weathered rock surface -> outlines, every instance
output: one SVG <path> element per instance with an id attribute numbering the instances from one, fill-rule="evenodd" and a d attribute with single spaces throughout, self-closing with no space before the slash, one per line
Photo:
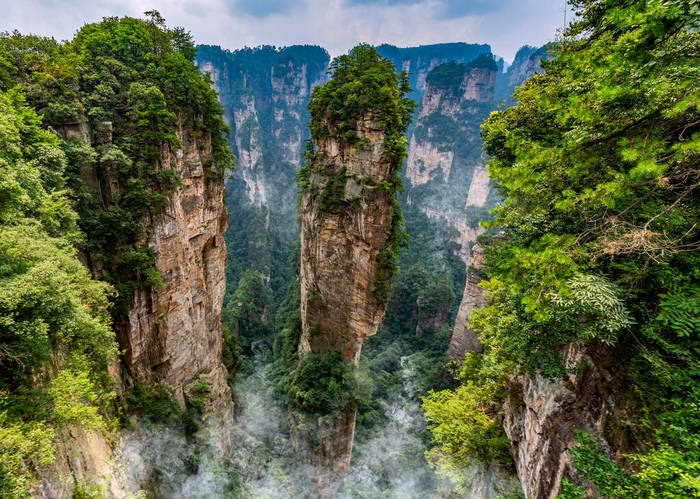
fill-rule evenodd
<path id="1" fill-rule="evenodd" d="M 56 443 L 56 455 L 55 460 L 49 469 L 41 472 L 42 479 L 31 493 L 32 497 L 44 499 L 69 498 L 73 496 L 74 489 L 78 486 L 85 491 L 93 487 L 103 491 L 106 497 L 117 499 L 128 498 L 129 494 L 137 492 L 128 490 L 120 469 L 115 464 L 113 449 L 106 436 L 103 432 L 96 430 L 86 430 L 77 426 L 71 426 L 61 429 L 57 436 Z"/>
<path id="2" fill-rule="evenodd" d="M 141 244 L 154 250 L 156 266 L 162 277 L 163 286 L 136 290 L 128 316 L 114 325 L 123 355 L 120 364 L 110 366 L 110 374 L 117 383 L 117 392 L 123 392 L 122 371 L 132 380 L 148 386 L 153 382 L 163 383 L 173 388 L 175 397 L 183 408 L 191 387 L 199 381 L 206 381 L 210 389 L 204 409 L 210 427 L 224 428 L 232 423 L 233 402 L 226 371 L 221 359 L 222 345 L 221 307 L 225 289 L 226 250 L 223 235 L 227 222 L 223 181 L 212 173 L 212 151 L 210 137 L 195 136 L 181 124 L 175 132 L 183 147 L 176 152 L 164 145 L 161 150 L 161 167 L 176 170 L 183 184 L 169 197 L 169 202 L 162 212 L 144 220 L 144 235 Z M 100 431 L 68 427 L 58 436 L 56 460 L 50 469 L 41 473 L 41 481 L 34 495 L 47 498 L 71 497 L 76 486 L 87 489 L 95 485 L 109 497 L 120 498 L 139 490 L 129 490 L 124 481 L 123 470 L 115 458 L 115 443 Z M 87 188 L 107 202 L 112 201 L 119 190 L 118 182 L 107 166 L 100 172 L 87 168 L 80 172 Z M 111 142 L 111 123 L 102 123 L 99 130 L 89 130 L 84 123 L 58 130 L 63 137 L 75 137 L 101 146 Z M 231 444 L 222 438 L 216 442 L 222 452 Z M 99 278 L 102 270 L 96 267 L 91 270 Z M 223 438 L 229 433 L 221 431 Z"/>
<path id="3" fill-rule="evenodd" d="M 378 257 L 380 252 L 389 246 L 392 229 L 392 194 L 377 186 L 383 181 L 394 182 L 396 173 L 395 168 L 384 154 L 384 133 L 376 117 L 370 113 L 356 123 L 355 130 L 360 140 L 351 145 L 338 138 L 331 137 L 314 140 L 318 157 L 314 164 L 321 167 L 309 181 L 315 186 L 304 192 L 301 202 L 301 305 L 302 331 L 298 350 L 300 357 L 310 352 L 321 353 L 333 349 L 341 350 L 345 362 L 358 365 L 362 343 L 376 332 L 385 314 L 386 302 L 375 291 L 375 283 L 381 271 L 389 280 L 392 272 L 383 267 Z M 291 435 L 298 454 L 311 469 L 309 475 L 322 495 L 330 495 L 348 468 L 351 457 L 355 423 L 355 406 L 351 404 L 343 411 L 319 422 L 313 439 L 321 442 L 320 447 L 312 448 L 309 437 L 294 416 L 290 416 Z M 346 179 L 342 187 L 343 209 L 330 212 L 321 208 L 321 196 L 315 193 L 343 171 Z"/>
<path id="4" fill-rule="evenodd" d="M 615 373 L 615 361 L 613 351 L 600 344 L 583 345 L 576 343 L 567 346 L 561 354 L 566 364 L 571 367 L 585 365 L 585 369 L 579 374 L 570 374 L 562 380 L 548 380 L 539 375 L 525 374 L 510 379 L 507 400 L 504 411 L 504 427 L 507 435 L 512 442 L 512 452 L 523 491 L 528 498 L 555 498 L 559 491 L 562 478 L 566 476 L 573 483 L 586 489 L 591 497 L 600 497 L 594 485 L 586 481 L 573 464 L 570 451 L 576 444 L 573 431 L 577 429 L 593 435 L 611 459 L 622 459 L 622 454 L 629 452 L 634 444 L 631 436 L 627 434 L 621 422 L 635 418 L 630 401 L 614 397 L 613 393 L 624 393 L 624 387 L 614 387 L 616 380 L 625 379 L 620 373 Z"/>
<path id="5" fill-rule="evenodd" d="M 391 195 L 376 185 L 385 181 L 393 182 L 396 172 L 384 155 L 383 132 L 377 120 L 370 115 L 357 122 L 356 132 L 360 140 L 351 145 L 333 137 L 316 140 L 317 153 L 327 165 L 324 173 L 312 179 L 319 189 L 344 168 L 347 179 L 344 186 L 344 196 L 352 199 L 352 206 L 337 213 L 320 210 L 319 198 L 309 193 L 303 195 L 301 203 L 302 222 L 301 245 L 301 295 L 302 333 L 299 348 L 300 354 L 338 349 L 342 352 L 345 361 L 357 364 L 363 340 L 375 334 L 385 314 L 386 304 L 374 290 L 375 282 L 382 266 L 378 259 L 379 252 L 388 247 L 392 224 Z M 323 334 L 311 334 L 311 328 L 319 329 Z"/>
<path id="6" fill-rule="evenodd" d="M 211 146 L 206 139 L 192 137 L 186 129 L 180 127 L 176 132 L 184 148 L 176 152 L 164 147 L 162 151 L 162 166 L 178 171 L 183 185 L 171 196 L 165 210 L 147 224 L 143 243 L 155 252 L 156 266 L 163 279 L 163 285 L 135 291 L 133 305 L 128 314 L 128 323 L 115 324 L 121 345 L 125 350 L 123 363 L 128 373 L 141 383 L 162 382 L 174 388 L 176 398 L 183 406 L 190 387 L 201 379 L 211 386 L 205 412 L 215 412 L 225 420 L 232 411 L 231 393 L 226 381 L 227 373 L 221 360 L 222 342 L 221 310 L 225 289 L 225 274 L 226 251 L 223 236 L 227 222 L 223 182 L 210 176 L 212 163 Z"/>
<path id="7" fill-rule="evenodd" d="M 467 270 L 467 278 L 464 293 L 460 304 L 451 339 L 446 353 L 448 360 L 462 360 L 468 352 L 483 352 L 483 346 L 477 334 L 467 327 L 470 313 L 475 309 L 485 306 L 487 302 L 483 289 L 479 284 L 483 278 L 479 271 L 483 264 L 483 249 L 477 244 L 472 249 L 471 262 Z"/>

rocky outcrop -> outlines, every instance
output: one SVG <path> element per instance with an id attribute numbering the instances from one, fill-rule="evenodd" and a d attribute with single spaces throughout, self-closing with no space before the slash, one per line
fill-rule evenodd
<path id="1" fill-rule="evenodd" d="M 153 250 L 157 269 L 162 276 L 163 285 L 136 290 L 132 306 L 128 313 L 128 323 L 115 324 L 120 342 L 125 351 L 123 362 L 128 373 L 137 381 L 148 384 L 154 381 L 165 383 L 174 388 L 175 398 L 184 406 L 190 387 L 199 381 L 206 381 L 210 388 L 206 411 L 217 413 L 224 419 L 229 417 L 232 407 L 231 393 L 226 381 L 227 373 L 221 360 L 222 344 L 221 308 L 225 291 L 225 275 L 226 251 L 223 236 L 227 222 L 223 182 L 209 175 L 212 163 L 211 145 L 206 138 L 198 138 L 181 125 L 176 133 L 183 146 L 181 150 L 162 149 L 162 167 L 175 170 L 181 177 L 182 185 L 171 196 L 163 212 L 147 223 L 142 243 Z"/>
<path id="2" fill-rule="evenodd" d="M 223 238 L 228 216 L 225 206 L 223 181 L 212 175 L 213 160 L 211 138 L 195 133 L 184 125 L 181 117 L 175 133 L 183 147 L 175 151 L 165 144 L 161 148 L 160 168 L 173 169 L 181 178 L 181 186 L 169 196 L 168 203 L 162 212 L 143 218 L 144 231 L 139 244 L 151 249 L 155 256 L 155 265 L 162 277 L 163 285 L 136 289 L 127 316 L 113 324 L 123 353 L 122 365 L 132 380 L 148 386 L 154 382 L 167 384 L 174 389 L 174 395 L 183 408 L 191 386 L 200 381 L 206 381 L 210 388 L 205 410 L 223 420 L 230 419 L 233 404 L 226 371 L 221 360 L 222 342 L 221 310 L 225 289 L 226 248 Z M 110 202 L 119 193 L 119 183 L 107 164 L 99 172 L 93 168 L 84 168 L 80 173 L 87 188 L 105 202 Z M 64 138 L 77 138 L 101 147 L 111 143 L 111 122 L 104 122 L 94 131 L 83 123 L 58 126 L 58 132 Z M 92 271 L 99 279 L 103 269 L 94 263 Z"/>
<path id="3" fill-rule="evenodd" d="M 335 136 L 314 140 L 318 157 L 315 164 L 323 164 L 323 172 L 311 174 L 312 191 L 321 191 L 342 176 L 342 186 L 338 195 L 342 197 L 343 210 L 324 211 L 322 197 L 306 191 L 301 199 L 301 296 L 302 334 L 299 345 L 299 354 L 337 349 L 341 351 L 346 362 L 357 364 L 363 340 L 375 334 L 385 314 L 386 302 L 374 289 L 380 273 L 386 270 L 378 258 L 380 252 L 390 246 L 390 235 L 392 231 L 392 195 L 377 184 L 395 181 L 396 170 L 385 157 L 382 126 L 371 113 L 356 122 L 355 132 L 359 139 L 352 145 Z M 322 334 L 311 334 L 312 329 L 322 331 Z"/>
<path id="4" fill-rule="evenodd" d="M 376 333 L 385 313 L 387 300 L 376 291 L 378 279 L 391 280 L 391 271 L 380 258 L 380 252 L 391 247 L 393 210 L 392 199 L 395 194 L 382 188 L 381 184 L 396 181 L 396 168 L 385 154 L 383 128 L 376 115 L 368 112 L 363 118 L 356 121 L 355 132 L 359 139 L 351 144 L 338 137 L 324 137 L 314 140 L 317 155 L 310 167 L 309 187 L 305 189 L 301 201 L 301 307 L 302 331 L 298 349 L 300 358 L 310 352 L 321 353 L 334 349 L 340 351 L 345 362 L 358 365 L 362 343 Z M 314 439 L 321 442 L 319 448 L 310 448 L 309 437 L 291 415 L 292 435 L 298 454 L 313 470 L 309 474 L 320 492 L 326 494 L 338 485 L 338 479 L 347 471 L 351 456 L 355 422 L 355 406 L 352 402 L 345 410 L 320 421 Z M 330 201 L 338 206 L 328 206 Z"/>
<path id="5" fill-rule="evenodd" d="M 56 440 L 56 452 L 54 461 L 48 470 L 42 470 L 42 479 L 31 493 L 31 497 L 47 499 L 74 497 L 74 490 L 78 487 L 83 490 L 88 490 L 96 488 L 105 492 L 107 497 L 117 499 L 128 498 L 129 492 L 124 486 L 124 479 L 119 470 L 114 463 L 114 451 L 106 436 L 102 431 L 94 430 L 86 430 L 77 426 L 69 426 L 61 429 Z"/>
<path id="6" fill-rule="evenodd" d="M 458 311 L 453 331 L 446 355 L 449 360 L 462 360 L 468 352 L 483 352 L 483 346 L 477 334 L 472 330 L 468 328 L 469 316 L 474 309 L 484 307 L 487 302 L 483 289 L 479 284 L 483 278 L 480 270 L 483 266 L 483 249 L 477 244 L 472 249 L 471 262 L 467 270 L 467 278 L 464 293 Z"/>
<path id="7" fill-rule="evenodd" d="M 590 434 L 601 444 L 601 448 L 611 459 L 619 461 L 634 445 L 633 438 L 626 430 L 623 422 L 636 419 L 631 401 L 612 394 L 625 394 L 624 386 L 617 386 L 624 377 L 623 373 L 616 372 L 614 353 L 602 344 L 585 345 L 573 343 L 562 350 L 561 355 L 568 367 L 584 366 L 579 374 L 569 374 L 562 379 L 548 380 L 537 374 L 522 374 L 509 380 L 508 395 L 504 410 L 504 428 L 512 444 L 512 452 L 523 491 L 528 498 L 553 498 L 558 495 L 563 477 L 568 477 L 572 483 L 586 489 L 591 497 L 599 496 L 596 487 L 585 479 L 572 462 L 571 449 L 575 446 L 574 433 L 576 429 Z"/>
<path id="8" fill-rule="evenodd" d="M 408 181 L 407 192 L 407 202 L 413 205 L 436 225 L 444 225 L 453 231 L 452 241 L 457 242 L 457 252 L 465 264 L 469 264 L 469 247 L 483 230 L 477 223 L 488 214 L 488 210 L 496 202 L 493 196 L 489 199 L 491 191 L 479 134 L 479 127 L 493 107 L 497 66 L 491 56 L 483 55 L 467 64 L 447 63 L 436 67 L 426 76 L 425 93 L 414 130 L 410 140 L 409 154 L 405 175 Z"/>

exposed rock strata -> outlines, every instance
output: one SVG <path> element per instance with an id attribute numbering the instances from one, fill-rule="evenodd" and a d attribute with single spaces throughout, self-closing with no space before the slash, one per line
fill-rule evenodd
<path id="1" fill-rule="evenodd" d="M 222 420 L 229 418 L 232 408 L 231 393 L 226 381 L 227 373 L 221 359 L 222 344 L 221 309 L 225 288 L 226 251 L 223 236 L 227 222 L 223 183 L 211 171 L 213 161 L 210 137 L 197 137 L 180 124 L 175 132 L 183 147 L 175 152 L 166 145 L 162 146 L 160 167 L 172 169 L 179 174 L 182 184 L 169 198 L 169 202 L 161 213 L 144 219 L 144 235 L 139 243 L 152 249 L 155 255 L 155 264 L 162 277 L 163 286 L 136 290 L 126 320 L 116 322 L 115 327 L 120 345 L 124 352 L 122 363 L 127 373 L 137 382 L 148 385 L 152 382 L 164 383 L 175 389 L 175 397 L 183 407 L 190 387 L 200 380 L 206 381 L 210 387 L 206 411 L 217 413 Z M 106 202 L 112 200 L 119 191 L 119 184 L 107 165 L 100 172 L 90 168 L 81 171 L 85 186 Z M 59 133 L 64 137 L 80 138 L 99 146 L 111 142 L 111 123 L 102 123 L 97 131 L 82 124 L 59 127 Z M 102 270 L 96 267 L 91 270 L 99 278 Z"/>
<path id="2" fill-rule="evenodd" d="M 479 284 L 483 278 L 479 271 L 483 266 L 483 251 L 478 244 L 473 247 L 471 263 L 468 268 L 465 289 L 459 308 L 447 354 L 448 360 L 462 360 L 467 353 L 483 351 L 483 346 L 477 334 L 467 327 L 470 313 L 475 309 L 484 307 L 487 302 L 483 289 Z"/>
<path id="3" fill-rule="evenodd" d="M 374 290 L 375 281 L 382 266 L 378 260 L 379 252 L 388 247 L 392 224 L 391 195 L 376 185 L 385 181 L 393 182 L 395 171 L 384 155 L 383 134 L 380 123 L 370 115 L 357 122 L 356 131 L 359 139 L 353 146 L 333 136 L 315 141 L 318 155 L 328 162 L 324 174 L 314 176 L 311 181 L 320 189 L 343 168 L 347 177 L 343 192 L 344 200 L 351 200 L 354 206 L 337 213 L 321 211 L 319 198 L 305 192 L 301 204 L 302 220 L 301 243 L 301 296 L 302 332 L 299 347 L 300 354 L 340 349 L 346 362 L 357 364 L 363 340 L 375 334 L 385 314 L 386 304 Z M 320 329 L 324 334 L 311 335 L 311 328 Z"/>
<path id="4" fill-rule="evenodd" d="M 362 343 L 376 332 L 385 314 L 386 302 L 374 291 L 379 272 L 387 272 L 378 259 L 380 252 L 389 246 L 392 229 L 392 194 L 377 186 L 382 182 L 395 180 L 395 168 L 385 155 L 383 130 L 376 117 L 371 112 L 356 122 L 355 131 L 360 139 L 352 145 L 332 136 L 314 140 L 317 153 L 316 165 L 322 165 L 320 171 L 313 173 L 309 181 L 313 186 L 303 194 L 301 202 L 301 304 L 302 332 L 298 350 L 300 357 L 310 352 L 321 353 L 333 349 L 341 350 L 344 361 L 358 365 Z M 321 442 L 320 448 L 311 448 L 308 435 L 291 414 L 292 437 L 298 453 L 313 470 L 309 474 L 322 495 L 330 495 L 349 466 L 355 426 L 355 406 L 351 404 L 346 409 L 319 422 L 314 439 Z M 331 212 L 322 210 L 320 196 L 316 193 L 342 171 L 346 173 L 342 191 L 343 209 Z"/>
<path id="5" fill-rule="evenodd" d="M 504 428 L 512 444 L 512 452 L 523 491 L 528 498 L 554 498 L 559 493 L 562 478 L 566 476 L 573 483 L 586 489 L 591 497 L 600 496 L 594 485 L 586 481 L 573 464 L 570 451 L 576 444 L 574 437 L 575 428 L 590 434 L 601 444 L 601 448 L 612 459 L 621 459 L 623 453 L 630 452 L 634 443 L 621 422 L 636 418 L 629 401 L 613 397 L 613 393 L 624 393 L 624 387 L 615 387 L 616 380 L 625 378 L 619 373 L 615 373 L 615 361 L 613 351 L 600 344 L 583 345 L 575 343 L 567 346 L 561 354 L 565 362 L 569 367 L 586 366 L 581 373 L 568 375 L 562 380 L 548 380 L 538 375 L 523 374 L 509 380 L 508 396 L 504 411 Z"/>
<path id="6" fill-rule="evenodd" d="M 221 360 L 222 342 L 221 310 L 225 289 L 225 274 L 226 251 L 223 236 L 227 222 L 223 182 L 211 177 L 212 156 L 210 143 L 205 139 L 194 138 L 181 126 L 176 133 L 184 147 L 176 152 L 164 147 L 162 151 L 162 167 L 174 169 L 181 177 L 182 185 L 170 198 L 164 211 L 147 224 L 143 243 L 155 252 L 156 266 L 163 278 L 163 286 L 137 290 L 128 317 L 128 324 L 116 324 L 122 347 L 126 349 L 124 363 L 129 374 L 142 383 L 156 381 L 168 384 L 175 389 L 175 397 L 183 406 L 190 387 L 201 379 L 211 386 L 205 412 L 215 412 L 226 419 L 232 408 L 231 393 L 226 381 L 227 373 Z"/>

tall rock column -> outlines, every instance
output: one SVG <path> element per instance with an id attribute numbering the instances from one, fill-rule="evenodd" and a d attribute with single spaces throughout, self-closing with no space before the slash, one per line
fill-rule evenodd
<path id="1" fill-rule="evenodd" d="M 301 187 L 301 333 L 298 345 L 298 365 L 292 381 L 290 424 L 293 441 L 300 457 L 311 469 L 309 475 L 321 495 L 332 493 L 347 469 L 351 458 L 356 412 L 352 392 L 344 396 L 338 391 L 353 391 L 347 375 L 358 364 L 363 341 L 376 333 L 385 313 L 391 280 L 403 232 L 401 213 L 397 198 L 397 173 L 405 156 L 406 145 L 403 135 L 410 119 L 412 103 L 402 97 L 408 89 L 390 61 L 380 57 L 374 48 L 361 44 L 349 54 L 336 59 L 331 67 L 333 74 L 330 82 L 314 91 L 310 103 L 312 146 L 307 150 L 306 165 L 299 175 Z M 331 408 L 308 403 L 312 392 L 335 401 Z M 316 388 L 308 378 L 311 362 L 319 375 L 327 377 Z M 333 368 L 333 361 L 342 364 Z"/>
<path id="2" fill-rule="evenodd" d="M 226 248 L 223 237 L 228 217 L 225 205 L 223 180 L 211 175 L 212 153 L 210 137 L 198 138 L 187 127 L 179 126 L 176 133 L 183 146 L 178 152 L 164 146 L 162 153 L 162 165 L 179 173 L 183 185 L 171 195 L 164 212 L 148 224 L 142 241 L 154 251 L 156 267 L 162 276 L 163 285 L 136 290 L 132 307 L 128 313 L 128 324 L 117 324 L 118 331 L 126 348 L 124 362 L 131 375 L 144 384 L 156 380 L 173 386 L 175 396 L 183 406 L 191 387 L 202 380 L 208 384 L 207 411 L 216 413 L 223 419 L 228 419 L 232 411 L 232 398 L 227 382 L 227 372 L 221 360 L 222 342 L 221 310 L 225 289 Z"/>

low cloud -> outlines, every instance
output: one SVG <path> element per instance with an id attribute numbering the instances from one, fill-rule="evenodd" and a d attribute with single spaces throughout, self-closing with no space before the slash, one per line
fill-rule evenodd
<path id="1" fill-rule="evenodd" d="M 217 44 L 229 49 L 265 44 L 281 46 L 293 44 L 312 44 L 324 46 L 333 55 L 344 53 L 358 42 L 387 43 L 403 46 L 459 41 L 490 44 L 495 53 L 510 61 L 519 47 L 525 44 L 540 45 L 553 39 L 563 23 L 563 0 L 315 0 L 153 0 L 146 4 L 139 0 L 97 0 L 87 3 L 74 0 L 3 0 L 0 31 L 17 29 L 23 32 L 69 39 L 83 24 L 98 21 L 105 16 L 141 16 L 144 10 L 158 9 L 171 26 L 182 26 L 191 32 L 197 43 Z"/>

